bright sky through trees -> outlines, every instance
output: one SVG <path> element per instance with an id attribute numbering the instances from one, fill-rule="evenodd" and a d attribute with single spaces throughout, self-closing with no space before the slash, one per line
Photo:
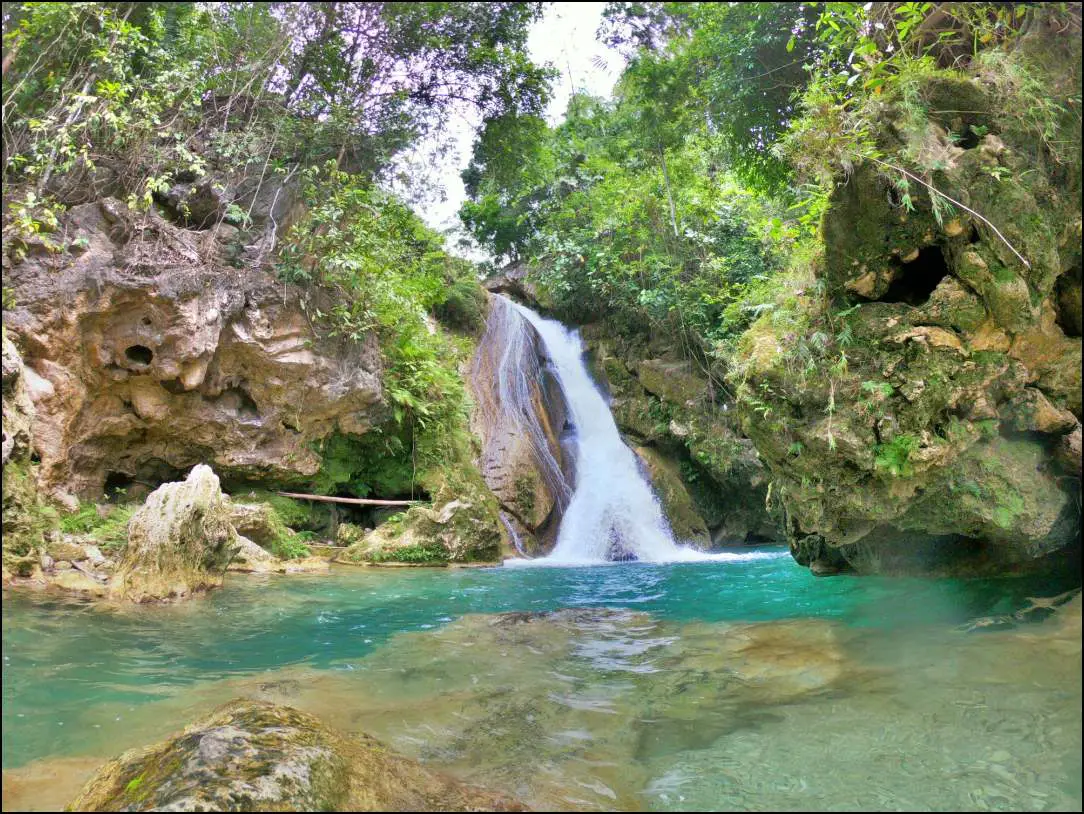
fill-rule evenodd
<path id="1" fill-rule="evenodd" d="M 621 55 L 595 39 L 605 2 L 557 2 L 547 6 L 544 17 L 533 25 L 527 43 L 532 60 L 539 64 L 549 63 L 561 73 L 554 83 L 552 100 L 547 109 L 547 120 L 554 125 L 563 118 L 568 102 L 574 90 L 581 89 L 595 95 L 608 96 L 624 65 Z M 477 113 L 455 116 L 443 138 L 444 151 L 434 140 L 424 144 L 409 155 L 405 162 L 406 183 L 396 183 L 395 188 L 400 191 L 408 190 L 416 211 L 429 225 L 442 231 L 450 228 L 461 229 L 456 213 L 466 196 L 460 173 L 469 160 L 478 120 Z"/>

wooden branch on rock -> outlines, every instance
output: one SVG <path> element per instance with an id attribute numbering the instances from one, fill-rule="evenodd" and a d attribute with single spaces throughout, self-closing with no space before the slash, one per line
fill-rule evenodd
<path id="1" fill-rule="evenodd" d="M 347 498 L 299 493 L 285 492 L 279 492 L 275 493 L 281 496 L 293 498 L 335 503 L 358 505 L 395 506 L 408 506 L 420 504 L 424 501 L 412 500 L 392 500 Z"/>

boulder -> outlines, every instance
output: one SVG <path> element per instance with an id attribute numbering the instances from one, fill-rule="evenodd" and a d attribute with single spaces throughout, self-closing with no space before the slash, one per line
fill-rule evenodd
<path id="1" fill-rule="evenodd" d="M 99 769 L 69 806 L 70 811 L 434 811 L 525 810 L 524 806 L 507 797 L 470 786 L 388 751 L 382 744 L 366 736 L 348 736 L 331 729 L 312 716 L 289 707 L 248 700 L 234 700 L 160 744 L 128 751 Z"/>
<path id="2" fill-rule="evenodd" d="M 283 561 L 248 538 L 239 534 L 237 539 L 238 543 L 233 559 L 229 563 L 228 570 L 252 573 L 264 573 L 283 572 L 285 568 Z"/>
<path id="3" fill-rule="evenodd" d="M 337 542 L 347 547 L 334 561 L 348 564 L 401 564 L 443 566 L 450 563 L 495 562 L 501 554 L 502 526 L 494 507 L 486 504 L 494 498 L 482 495 L 480 489 L 467 499 L 452 499 L 435 508 L 416 506 L 369 531 L 347 524 L 340 524 Z"/>
<path id="4" fill-rule="evenodd" d="M 264 503 L 236 503 L 231 501 L 229 507 L 229 520 L 239 534 L 267 550 L 272 550 L 275 545 L 292 534 L 273 507 Z"/>
<path id="5" fill-rule="evenodd" d="M 164 484 L 151 494 L 142 508 L 132 515 L 128 528 L 128 543 L 124 556 L 110 585 L 110 595 L 114 598 L 140 603 L 186 598 L 221 585 L 223 574 L 238 548 L 238 536 L 230 522 L 230 507 L 221 491 L 218 478 L 208 465 L 195 466 L 185 481 Z"/>

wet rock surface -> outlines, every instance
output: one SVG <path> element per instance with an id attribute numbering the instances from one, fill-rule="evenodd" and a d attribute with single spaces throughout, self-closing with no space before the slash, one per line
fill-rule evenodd
<path id="1" fill-rule="evenodd" d="M 189 811 L 423 811 L 526 810 L 515 800 L 464 784 L 392 753 L 372 738 L 339 734 L 305 712 L 265 702 L 236 700 L 186 728 L 184 732 L 157 745 L 124 753 L 97 772 L 67 809 L 75 811 L 137 811 L 160 810 Z"/>
<path id="2" fill-rule="evenodd" d="M 563 510 L 570 499 L 574 465 L 570 452 L 561 445 L 567 410 L 557 379 L 547 368 L 546 354 L 536 330 L 516 313 L 508 300 L 491 297 L 487 325 L 471 365 L 469 380 L 476 405 L 471 426 L 484 443 L 479 465 L 486 484 L 495 495 L 523 551 L 529 554 L 544 553 L 553 547 Z"/>

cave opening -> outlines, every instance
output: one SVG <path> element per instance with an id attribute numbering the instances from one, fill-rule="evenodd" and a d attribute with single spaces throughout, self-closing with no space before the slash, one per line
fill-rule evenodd
<path id="1" fill-rule="evenodd" d="M 898 268 L 895 277 L 887 290 L 880 300 L 884 302 L 904 303 L 914 306 L 922 305 L 927 301 L 940 282 L 950 273 L 941 247 L 934 245 L 922 248 L 916 258 L 907 264 L 897 259 Z"/>
<path id="2" fill-rule="evenodd" d="M 136 344 L 128 347 L 125 351 L 126 358 L 132 363 L 145 366 L 152 362 L 154 355 L 152 350 L 145 346 Z"/>
<path id="3" fill-rule="evenodd" d="M 103 490 L 104 495 L 107 500 L 111 502 L 122 500 L 127 496 L 129 491 L 136 483 L 135 478 L 126 473 L 117 471 L 111 471 L 106 474 Z"/>
<path id="4" fill-rule="evenodd" d="M 1082 309 L 1081 305 L 1082 277 L 1081 266 L 1079 262 L 1075 266 L 1060 275 L 1055 283 L 1055 299 L 1056 323 L 1067 337 L 1082 337 Z"/>

